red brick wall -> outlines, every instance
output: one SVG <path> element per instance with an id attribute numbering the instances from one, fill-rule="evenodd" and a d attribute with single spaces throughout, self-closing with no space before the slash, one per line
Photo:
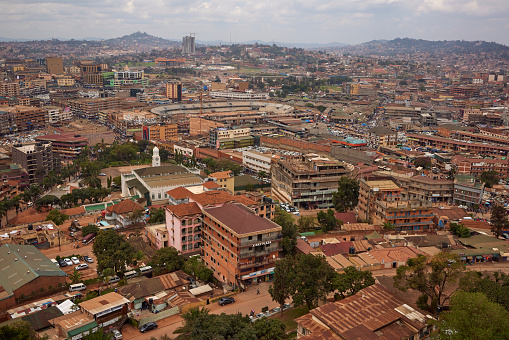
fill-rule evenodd
<path id="1" fill-rule="evenodd" d="M 49 290 L 49 286 L 56 287 L 60 283 L 64 285 L 66 284 L 66 276 L 40 276 L 16 290 L 15 289 L 14 294 L 15 298 L 19 298 L 21 295 L 28 296 L 32 294 L 32 292 L 36 293 L 40 292 L 40 288 L 44 288 L 45 291 Z"/>
<path id="2" fill-rule="evenodd" d="M 285 137 L 276 138 L 264 136 L 261 136 L 260 139 L 261 145 L 266 146 L 277 146 L 277 147 L 293 151 L 297 151 L 305 153 L 308 152 L 317 152 L 330 153 L 331 149 L 331 145 L 324 145 L 308 142 L 290 139 Z"/>

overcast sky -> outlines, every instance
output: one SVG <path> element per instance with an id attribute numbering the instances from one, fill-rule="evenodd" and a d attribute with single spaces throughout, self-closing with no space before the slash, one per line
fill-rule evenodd
<path id="1" fill-rule="evenodd" d="M 376 39 L 411 38 L 431 40 L 479 40 L 494 41 L 509 45 L 509 0 L 208 0 L 58 0 L 50 1 L 28 0 L 0 0 L 0 36 L 10 38 L 44 39 L 51 38 L 112 38 L 140 31 L 164 38 L 179 39 L 190 32 L 195 32 L 198 41 L 225 40 L 236 42 L 254 40 L 313 43 L 339 42 L 353 44 L 360 43 Z"/>

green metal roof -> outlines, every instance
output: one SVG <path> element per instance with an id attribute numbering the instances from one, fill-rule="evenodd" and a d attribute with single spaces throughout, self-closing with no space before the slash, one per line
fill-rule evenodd
<path id="1" fill-rule="evenodd" d="M 87 212 L 92 211 L 101 210 L 105 208 L 105 204 L 103 203 L 100 204 L 90 205 L 85 206 L 85 209 Z"/>
<path id="2" fill-rule="evenodd" d="M 74 335 L 80 334 L 86 331 L 94 328 L 98 326 L 96 322 L 94 321 L 91 322 L 91 323 L 84 325 L 68 332 L 68 335 L 71 337 L 76 336 Z"/>
<path id="3" fill-rule="evenodd" d="M 52 262 L 34 246 L 30 245 L 24 245 L 6 244 L 0 247 L 0 284 L 5 290 L 9 294 L 40 276 L 66 276 L 68 275 Z"/>

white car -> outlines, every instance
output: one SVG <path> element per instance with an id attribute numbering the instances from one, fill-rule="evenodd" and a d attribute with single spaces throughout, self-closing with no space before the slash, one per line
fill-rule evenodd
<path id="1" fill-rule="evenodd" d="M 73 264 L 80 264 L 80 262 L 78 258 L 76 257 L 71 257 L 71 260 Z"/>
<path id="2" fill-rule="evenodd" d="M 75 267 L 75 270 L 79 271 L 80 270 L 88 269 L 89 267 L 90 266 L 86 263 L 82 263 L 84 264 L 79 264 L 79 265 Z"/>
<path id="3" fill-rule="evenodd" d="M 64 261 L 65 262 L 67 266 L 72 266 L 73 264 L 73 263 L 69 258 L 65 258 Z"/>
<path id="4" fill-rule="evenodd" d="M 113 339 L 118 340 L 118 339 L 122 339 L 122 335 L 120 331 L 114 329 L 114 330 L 111 331 L 111 332 L 113 335 Z"/>

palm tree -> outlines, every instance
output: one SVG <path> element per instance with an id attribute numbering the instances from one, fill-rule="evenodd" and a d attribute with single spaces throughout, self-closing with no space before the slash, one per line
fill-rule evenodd
<path id="1" fill-rule="evenodd" d="M 98 188 L 102 187 L 101 186 L 101 180 L 100 178 L 91 176 L 92 177 L 88 177 L 83 180 L 83 183 L 89 187 Z"/>
<path id="2" fill-rule="evenodd" d="M 393 223 L 389 222 L 384 222 L 383 225 L 383 229 L 386 230 L 395 230 L 395 225 Z"/>

